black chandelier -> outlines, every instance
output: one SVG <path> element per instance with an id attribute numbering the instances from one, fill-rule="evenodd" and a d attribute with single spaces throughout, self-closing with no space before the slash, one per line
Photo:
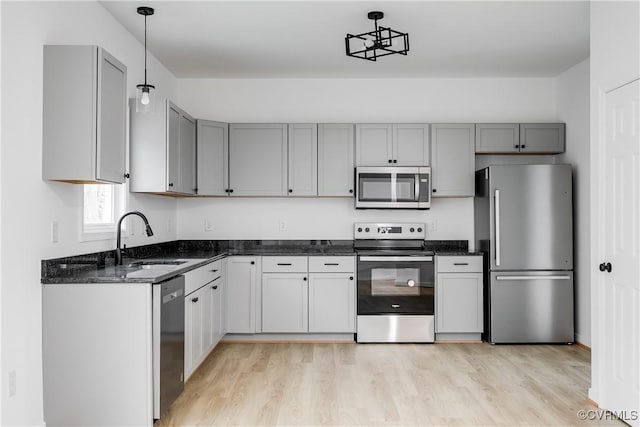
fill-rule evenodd
<path id="1" fill-rule="evenodd" d="M 380 57 L 387 56 L 393 54 L 401 54 L 406 56 L 409 49 L 409 44 L 408 33 L 403 33 L 387 27 L 378 26 L 378 20 L 384 17 L 383 12 L 377 11 L 372 11 L 367 14 L 369 19 L 374 20 L 376 30 L 356 35 L 347 34 L 345 39 L 346 55 L 367 60 L 375 61 Z"/>
<path id="2" fill-rule="evenodd" d="M 137 90 L 136 103 L 136 112 L 142 112 L 144 113 L 153 111 L 154 107 L 154 94 L 155 86 L 147 83 L 147 16 L 150 16 L 154 14 L 154 9 L 146 6 L 137 7 L 137 13 L 144 16 L 144 48 L 145 52 L 144 63 L 144 84 L 140 84 L 136 86 Z"/>

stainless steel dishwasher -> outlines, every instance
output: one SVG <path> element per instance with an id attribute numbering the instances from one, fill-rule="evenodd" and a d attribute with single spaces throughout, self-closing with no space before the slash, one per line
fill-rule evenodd
<path id="1" fill-rule="evenodd" d="M 184 389 L 184 337 L 185 333 L 184 320 L 184 292 L 185 280 L 183 275 L 178 277 L 153 285 L 153 404 L 154 419 L 158 419 L 171 405 Z"/>

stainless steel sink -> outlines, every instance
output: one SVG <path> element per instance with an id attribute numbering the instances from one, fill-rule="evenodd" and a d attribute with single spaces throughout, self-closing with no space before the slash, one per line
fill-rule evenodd
<path id="1" fill-rule="evenodd" d="M 180 265 L 185 263 L 188 261 L 178 260 L 152 260 L 148 261 L 136 261 L 131 263 L 126 266 L 129 267 L 140 267 L 144 269 L 148 269 L 158 267 L 162 267 Z"/>

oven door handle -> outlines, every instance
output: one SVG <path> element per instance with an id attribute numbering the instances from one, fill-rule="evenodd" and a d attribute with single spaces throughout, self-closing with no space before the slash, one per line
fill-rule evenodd
<path id="1" fill-rule="evenodd" d="M 388 262 L 409 261 L 413 262 L 414 261 L 420 261 L 433 262 L 433 256 L 362 256 L 357 259 L 363 262 Z"/>

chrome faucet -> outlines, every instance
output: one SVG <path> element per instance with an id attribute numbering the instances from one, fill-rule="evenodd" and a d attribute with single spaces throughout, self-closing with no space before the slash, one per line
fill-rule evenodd
<path id="1" fill-rule="evenodd" d="M 115 265 L 122 265 L 121 235 L 121 224 L 124 218 L 128 216 L 133 214 L 137 215 L 141 217 L 145 224 L 146 233 L 149 237 L 153 236 L 153 232 L 145 215 L 138 211 L 132 211 L 126 213 L 121 216 L 118 222 L 117 227 L 117 245 L 115 253 Z"/>

